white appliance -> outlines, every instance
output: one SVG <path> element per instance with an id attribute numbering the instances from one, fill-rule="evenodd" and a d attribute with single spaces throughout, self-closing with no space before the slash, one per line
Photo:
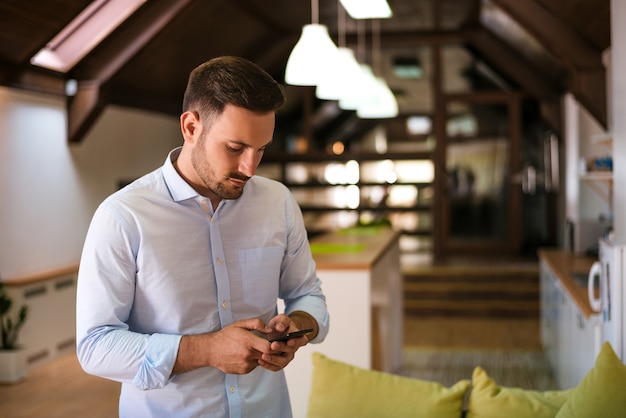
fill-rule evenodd
<path id="1" fill-rule="evenodd" d="M 588 289 L 589 302 L 593 311 L 601 312 L 601 343 L 609 341 L 614 350 L 623 362 L 626 362 L 626 317 L 626 245 L 616 245 L 605 239 L 599 239 L 599 260 L 593 264 L 589 272 Z M 600 290 L 596 296 L 596 288 Z"/>

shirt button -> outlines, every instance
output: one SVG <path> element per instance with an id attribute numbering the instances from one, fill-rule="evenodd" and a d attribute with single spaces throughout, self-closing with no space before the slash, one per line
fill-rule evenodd
<path id="1" fill-rule="evenodd" d="M 221 258 L 217 258 L 216 261 L 217 264 L 220 265 L 222 264 L 222 262 Z"/>
<path id="2" fill-rule="evenodd" d="M 225 310 L 226 309 L 228 305 L 226 301 L 225 301 L 223 303 L 222 301 L 222 306 Z"/>
<path id="3" fill-rule="evenodd" d="M 230 392 L 233 393 L 235 392 L 236 388 L 233 386 L 230 387 Z"/>

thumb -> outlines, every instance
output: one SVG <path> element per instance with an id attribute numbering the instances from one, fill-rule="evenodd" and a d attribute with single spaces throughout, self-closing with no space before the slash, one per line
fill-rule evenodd
<path id="1" fill-rule="evenodd" d="M 240 320 L 233 324 L 238 327 L 251 331 L 257 331 L 266 334 L 272 332 L 272 329 L 267 326 L 261 319 L 257 318 L 246 319 Z"/>

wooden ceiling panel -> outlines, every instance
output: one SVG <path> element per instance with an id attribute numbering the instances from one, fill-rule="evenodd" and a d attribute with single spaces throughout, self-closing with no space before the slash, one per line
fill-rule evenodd
<path id="1" fill-rule="evenodd" d="M 597 50 L 602 51 L 610 46 L 610 0 L 571 0 L 567 1 L 559 0 L 535 0 L 560 20 L 573 29 L 581 36 L 593 44 Z"/>
<path id="2" fill-rule="evenodd" d="M 48 0 L 42 1 L 2 0 L 0 4 L 0 60 L 15 65 L 21 65 L 29 62 L 31 56 L 37 52 L 92 1 L 90 0 Z"/>
<path id="3" fill-rule="evenodd" d="M 546 48 L 537 38 L 530 33 L 511 16 L 490 1 L 484 1 L 481 19 L 481 23 L 492 33 L 503 42 L 511 47 L 519 57 L 533 66 L 535 70 L 541 71 L 542 76 L 546 79 L 556 83 L 563 78 L 566 73 L 565 67 Z M 559 83 L 559 90 L 565 87 L 564 83 Z"/>
<path id="4" fill-rule="evenodd" d="M 159 102 L 152 101 L 158 109 L 164 103 L 170 102 L 167 108 L 175 108 L 178 112 L 189 72 L 202 62 L 213 57 L 223 55 L 236 55 L 243 56 L 264 66 L 277 79 L 282 79 L 287 55 L 297 40 L 301 25 L 292 22 L 289 26 L 278 18 L 273 11 L 264 10 L 264 15 L 254 10 L 262 4 L 258 1 L 238 2 L 207 2 L 203 0 L 192 2 L 125 65 L 123 69 L 111 82 L 111 90 L 114 90 L 117 100 L 124 102 L 124 91 L 133 96 L 143 94 L 147 97 L 161 97 Z M 274 58 L 263 65 L 264 56 L 275 48 L 279 48 L 279 52 L 274 54 Z M 269 68 L 277 59 L 279 64 Z M 139 99 L 130 97 L 130 101 Z"/>

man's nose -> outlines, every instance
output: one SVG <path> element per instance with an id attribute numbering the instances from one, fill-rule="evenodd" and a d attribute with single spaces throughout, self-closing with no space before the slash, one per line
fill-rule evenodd
<path id="1" fill-rule="evenodd" d="M 247 152 L 242 155 L 239 164 L 239 172 L 247 176 L 247 177 L 251 177 L 255 174 L 258 162 L 255 152 Z"/>

